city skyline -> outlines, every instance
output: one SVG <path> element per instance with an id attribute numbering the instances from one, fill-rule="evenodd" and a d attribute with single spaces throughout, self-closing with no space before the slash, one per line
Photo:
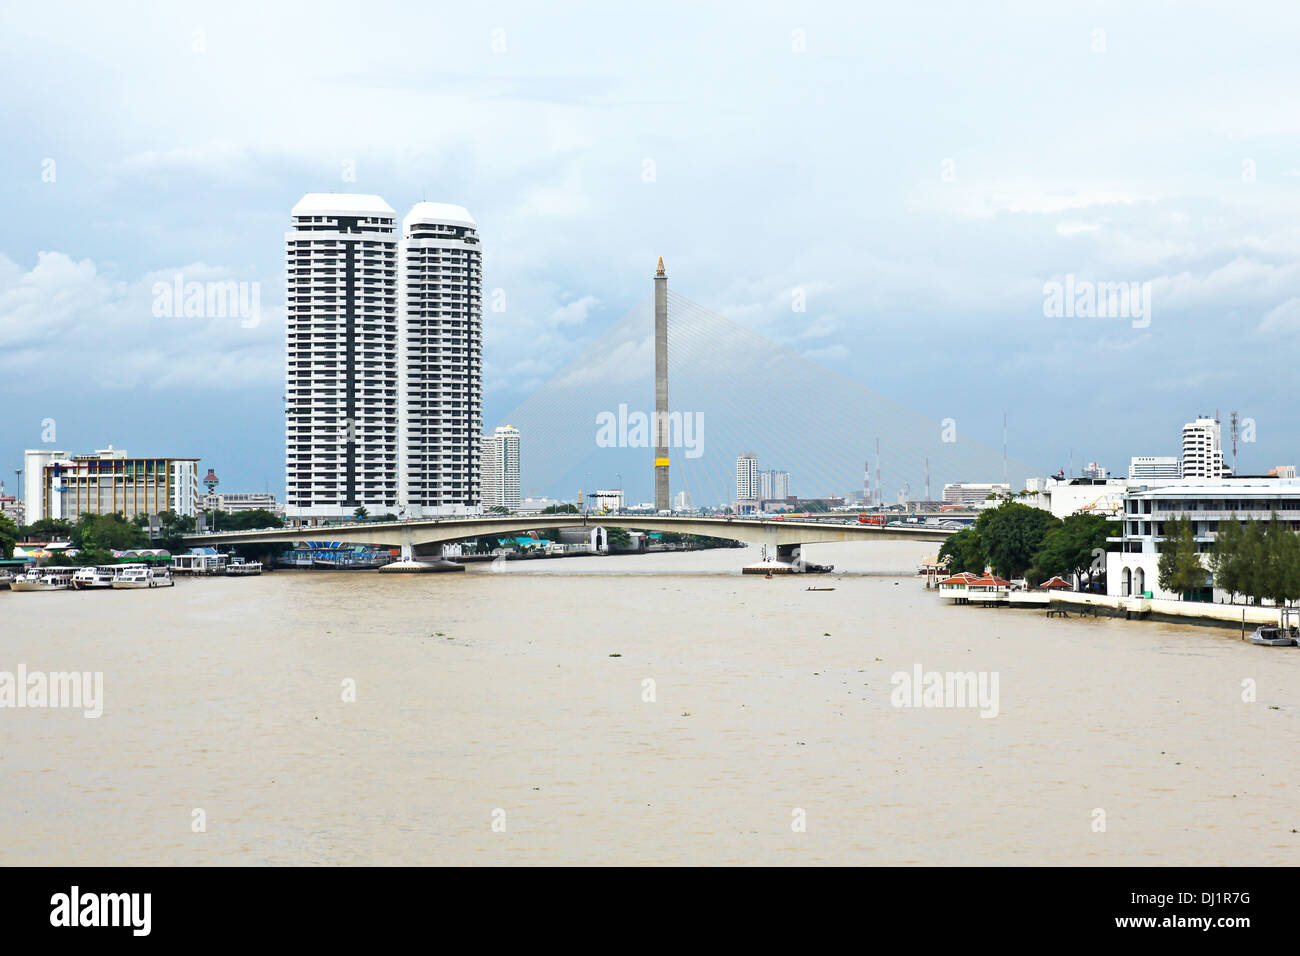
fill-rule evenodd
<path id="1" fill-rule="evenodd" d="M 151 454 L 192 454 L 221 467 L 231 487 L 284 493 L 281 472 L 283 290 L 282 211 L 306 190 L 382 193 L 402 209 L 430 197 L 471 207 L 494 245 L 485 267 L 485 426 L 492 427 L 643 295 L 646 262 L 661 254 L 673 265 L 674 287 L 835 371 L 994 446 L 1006 412 L 1012 453 L 1046 475 L 1080 462 L 1177 453 L 1168 431 L 1199 409 L 1235 410 L 1258 423 L 1257 439 L 1239 452 L 1243 472 L 1291 460 L 1300 436 L 1289 415 L 1282 354 L 1300 330 L 1293 155 L 1298 132 L 1259 92 L 1288 89 L 1295 69 L 1280 42 L 1296 12 L 1234 27 L 1225 59 L 1251 63 L 1222 84 L 1205 77 L 1177 52 L 1227 34 L 1228 13 L 1198 9 L 1169 32 L 1164 17 L 1144 9 L 1025 22 L 1014 36 L 955 4 L 944 15 L 969 44 L 936 37 L 920 14 L 837 12 L 835 22 L 773 6 L 740 25 L 704 17 L 693 36 L 670 47 L 670 71 L 651 70 L 617 23 L 583 26 L 602 43 L 567 44 L 576 12 L 548 18 L 516 10 L 508 30 L 466 11 L 436 14 L 445 70 L 426 74 L 394 67 L 432 13 L 408 11 L 411 25 L 384 54 L 314 58 L 313 76 L 341 87 L 360 70 L 376 80 L 337 103 L 286 104 L 293 80 L 242 82 L 238 67 L 297 40 L 302 25 L 271 11 L 250 30 L 252 9 L 235 4 L 223 25 L 195 23 L 162 8 L 148 37 L 90 10 L 33 63 L 26 41 L 44 25 L 16 10 L 6 14 L 4 70 L 54 76 L 31 89 L 31 110 L 5 106 L 13 146 L 0 161 L 0 194 L 11 212 L 0 232 L 0 368 L 8 413 L 0 424 L 0 456 L 14 468 L 50 419 L 59 427 L 54 447 L 93 448 L 110 441 Z M 158 315 L 156 286 L 182 282 L 259 284 L 259 320 Z M 1150 313 L 1140 321 L 1046 312 L 1046 284 L 1150 283 Z M 176 79 L 162 88 L 141 71 L 116 74 L 113 101 L 135 104 L 106 126 L 103 91 L 83 79 L 110 47 L 117 63 L 162 58 Z M 866 53 L 914 83 L 836 92 L 853 56 Z M 1063 75 L 1049 83 L 1014 84 L 984 67 L 1008 55 L 1041 80 L 1049 63 Z M 680 223 L 755 221 L 771 223 L 717 243 Z M 413 127 L 402 99 L 448 113 L 436 130 Z M 1071 415 L 1069 434 L 1039 426 L 1051 409 Z M 856 109 L 877 117 L 870 134 L 841 121 Z M 924 377 L 879 355 L 925 357 Z M 945 97 L 957 85 L 968 90 L 958 124 Z M 1214 344 L 1215 360 L 1179 345 L 1190 338 Z M 822 109 L 798 107 L 811 88 L 826 90 Z M 213 76 L 233 77 L 219 102 L 209 96 Z M 775 237 L 791 230 L 803 238 L 792 256 Z M 154 134 L 158 114 L 176 119 L 164 141 Z M 740 170 L 723 190 L 709 185 L 721 169 Z M 637 24 L 653 40 L 673 18 Z M 340 36 L 315 36 L 321 50 L 339 52 Z M 900 146 L 886 159 L 870 145 L 881 138 Z M 757 137 L 755 128 L 790 130 L 792 137 Z M 719 115 L 730 138 L 711 134 Z M 1104 104 L 1107 123 L 1088 122 Z"/>

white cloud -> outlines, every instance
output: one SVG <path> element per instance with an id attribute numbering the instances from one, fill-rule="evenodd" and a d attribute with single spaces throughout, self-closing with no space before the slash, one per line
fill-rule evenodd
<path id="1" fill-rule="evenodd" d="M 554 323 L 561 325 L 577 325 L 585 322 L 592 308 L 598 303 L 598 299 L 593 295 L 587 295 L 568 303 L 553 311 L 549 316 Z"/>

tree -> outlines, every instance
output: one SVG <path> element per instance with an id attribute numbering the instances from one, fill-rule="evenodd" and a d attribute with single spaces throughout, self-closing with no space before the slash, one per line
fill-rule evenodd
<path id="1" fill-rule="evenodd" d="M 978 532 L 990 564 L 997 573 L 1008 578 L 1020 577 L 1030 568 L 1047 534 L 1051 529 L 1060 525 L 1061 521 L 1046 511 L 1011 500 L 1004 499 L 996 508 L 986 509 L 975 522 L 974 530 Z"/>
<path id="2" fill-rule="evenodd" d="M 1215 586 L 1228 593 L 1234 600 L 1236 594 L 1243 591 L 1243 578 L 1242 553 L 1246 538 L 1246 530 L 1234 514 L 1228 519 L 1219 523 L 1214 544 L 1207 561 L 1213 576 Z"/>
<path id="3" fill-rule="evenodd" d="M 265 509 L 250 509 L 232 513 L 219 513 L 218 518 L 219 522 L 218 527 L 227 531 L 248 530 L 283 527 L 284 522 L 278 515 Z"/>
<path id="4" fill-rule="evenodd" d="M 73 524 L 65 519 L 44 518 L 22 528 L 23 537 L 35 539 L 43 539 L 47 541 L 66 540 L 71 535 Z"/>
<path id="5" fill-rule="evenodd" d="M 1103 514 L 1077 513 L 1064 518 L 1060 525 L 1051 528 L 1044 537 L 1042 546 L 1034 559 L 1030 575 L 1035 584 L 1053 575 L 1087 574 L 1091 586 L 1093 572 L 1097 565 L 1098 552 L 1105 552 L 1108 537 L 1118 533 L 1118 526 Z"/>
<path id="6" fill-rule="evenodd" d="M 108 514 L 83 514 L 71 532 L 70 539 L 72 546 L 79 550 L 93 551 L 103 554 L 116 550 L 124 550 L 148 547 L 147 535 L 139 526 L 127 519 L 121 512 Z"/>
<path id="7" fill-rule="evenodd" d="M 1197 552 L 1193 524 L 1186 516 L 1165 523 L 1158 562 L 1158 581 L 1162 589 L 1179 593 L 1180 598 L 1186 593 L 1204 588 L 1206 573 Z"/>
<path id="8" fill-rule="evenodd" d="M 564 503 L 548 506 L 541 511 L 541 514 L 575 514 L 580 513 L 578 507 L 571 503 Z"/>
<path id="9" fill-rule="evenodd" d="M 988 563 L 980 533 L 972 527 L 953 534 L 945 540 L 939 552 L 940 559 L 946 557 L 950 558 L 948 568 L 951 574 L 967 571 L 978 574 L 982 573 Z"/>
<path id="10" fill-rule="evenodd" d="M 364 506 L 358 506 L 353 512 L 352 517 L 357 520 L 363 520 L 367 518 L 369 513 Z"/>
<path id="11" fill-rule="evenodd" d="M 1300 544 L 1291 528 L 1274 513 L 1263 530 L 1264 572 L 1260 596 L 1269 599 L 1279 606 L 1300 597 Z"/>
<path id="12" fill-rule="evenodd" d="M 0 515 L 0 554 L 6 559 L 12 559 L 14 548 L 19 536 L 19 528 L 11 519 L 4 515 Z"/>

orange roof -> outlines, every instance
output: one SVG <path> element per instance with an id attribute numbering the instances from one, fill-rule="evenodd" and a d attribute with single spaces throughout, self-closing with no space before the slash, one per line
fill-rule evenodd
<path id="1" fill-rule="evenodd" d="M 1009 586 L 1010 582 L 1001 578 L 990 572 L 969 583 L 981 585 L 1004 586 Z"/>
<path id="2" fill-rule="evenodd" d="M 973 581 L 977 580 L 977 576 L 970 572 L 960 572 L 951 577 L 939 582 L 940 585 L 947 584 L 968 584 Z"/>
<path id="3" fill-rule="evenodd" d="M 1072 589 L 1071 583 L 1065 581 L 1059 576 L 1055 576 L 1039 585 L 1046 589 L 1055 588 L 1059 588 Z"/>

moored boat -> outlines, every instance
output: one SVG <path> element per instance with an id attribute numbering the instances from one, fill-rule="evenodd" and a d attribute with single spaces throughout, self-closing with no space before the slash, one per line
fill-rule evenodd
<path id="1" fill-rule="evenodd" d="M 140 589 L 175 586 L 169 571 L 166 567 L 129 566 L 121 568 L 112 583 L 112 589 Z"/>
<path id="2" fill-rule="evenodd" d="M 1274 625 L 1260 625 L 1249 636 L 1250 643 L 1267 646 L 1294 646 L 1298 643 L 1295 627 L 1285 628 Z"/>
<path id="3" fill-rule="evenodd" d="M 104 589 L 111 588 L 118 566 L 87 566 L 79 569 L 72 575 L 72 585 L 75 590 Z"/>
<path id="4" fill-rule="evenodd" d="M 72 568 L 34 568 L 18 576 L 10 585 L 12 591 L 45 591 L 66 590 L 71 588 L 73 572 Z"/>

